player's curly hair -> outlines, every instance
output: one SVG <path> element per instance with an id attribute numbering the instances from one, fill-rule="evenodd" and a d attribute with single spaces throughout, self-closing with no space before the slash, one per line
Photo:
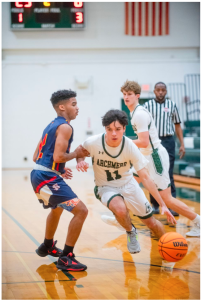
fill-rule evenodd
<path id="1" fill-rule="evenodd" d="M 50 99 L 51 102 L 54 108 L 59 102 L 66 100 L 70 100 L 69 99 L 77 96 L 76 92 L 73 91 L 69 89 L 70 90 L 60 90 L 56 92 L 53 93 Z"/>
<path id="2" fill-rule="evenodd" d="M 127 115 L 124 111 L 116 110 L 109 110 L 102 118 L 102 124 L 104 127 L 107 126 L 116 121 L 120 121 L 119 122 L 124 128 L 127 124 L 128 126 L 128 119 Z"/>
<path id="3" fill-rule="evenodd" d="M 133 81 L 126 80 L 126 81 L 121 88 L 121 92 L 126 91 L 126 92 L 131 91 L 132 91 L 136 94 L 141 94 L 141 88 L 139 84 L 137 82 Z"/>

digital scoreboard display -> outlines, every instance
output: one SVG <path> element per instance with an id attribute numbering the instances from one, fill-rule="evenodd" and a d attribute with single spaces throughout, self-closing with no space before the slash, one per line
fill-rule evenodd
<path id="1" fill-rule="evenodd" d="M 84 28 L 84 23 L 85 19 L 84 12 L 84 2 L 10 2 L 11 16 L 11 29 L 15 30 L 36 29 L 77 29 Z"/>

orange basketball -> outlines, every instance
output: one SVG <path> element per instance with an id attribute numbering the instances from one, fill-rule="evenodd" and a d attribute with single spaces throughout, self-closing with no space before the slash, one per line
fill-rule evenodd
<path id="1" fill-rule="evenodd" d="M 168 232 L 161 237 L 158 243 L 158 249 L 161 256 L 161 257 L 170 262 L 175 262 L 181 260 L 186 254 L 188 249 L 188 245 L 186 239 L 180 234 L 176 232 Z"/>

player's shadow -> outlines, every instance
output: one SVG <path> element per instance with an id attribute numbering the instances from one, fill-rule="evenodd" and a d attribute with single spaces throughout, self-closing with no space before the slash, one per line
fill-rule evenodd
<path id="1" fill-rule="evenodd" d="M 74 290 L 74 288 L 77 284 L 78 279 L 88 276 L 86 271 L 80 272 L 73 272 L 73 275 L 66 271 L 58 270 L 55 264 L 57 263 L 52 263 L 48 265 L 44 264 L 39 267 L 36 271 L 41 277 L 44 281 L 46 288 L 47 293 L 49 294 L 52 299 L 59 299 L 64 297 L 62 295 L 64 290 L 64 292 L 67 299 L 72 298 L 77 298 L 77 296 Z M 61 286 L 63 286 L 62 291 L 61 290 Z"/>

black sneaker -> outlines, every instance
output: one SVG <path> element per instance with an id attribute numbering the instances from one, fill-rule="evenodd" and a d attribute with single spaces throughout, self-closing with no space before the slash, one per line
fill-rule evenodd
<path id="1" fill-rule="evenodd" d="M 62 254 L 62 250 L 58 248 L 55 246 L 57 242 L 56 240 L 54 243 L 53 241 L 53 245 L 49 248 L 48 249 L 44 243 L 43 243 L 38 247 L 39 248 L 35 250 L 38 255 L 42 257 L 44 257 L 48 255 L 50 255 L 54 257 L 58 257 Z"/>
<path id="2" fill-rule="evenodd" d="M 160 214 L 159 207 L 157 207 L 153 205 L 152 207 L 153 211 L 152 210 L 153 214 Z"/>
<path id="3" fill-rule="evenodd" d="M 173 216 L 179 216 L 179 214 L 171 209 L 169 207 L 169 210 Z"/>
<path id="4" fill-rule="evenodd" d="M 70 253 L 66 256 L 60 256 L 57 263 L 57 268 L 60 269 L 68 271 L 85 271 L 87 268 L 87 266 L 83 264 L 82 264 L 75 259 L 75 255 L 72 253 Z"/>

